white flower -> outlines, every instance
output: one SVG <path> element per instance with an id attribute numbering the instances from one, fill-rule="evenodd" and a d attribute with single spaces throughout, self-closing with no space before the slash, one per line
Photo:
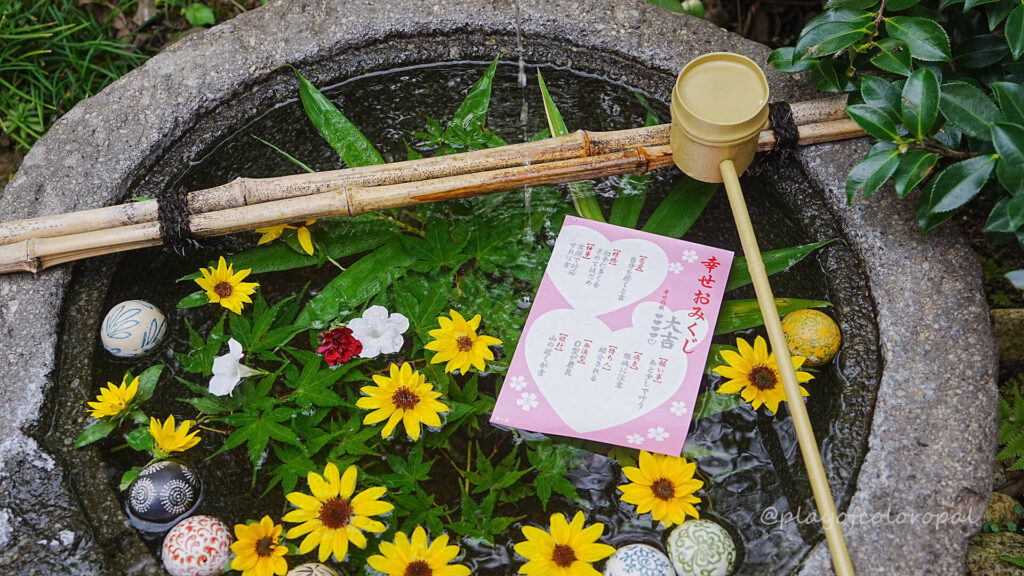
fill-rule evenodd
<path id="1" fill-rule="evenodd" d="M 672 404 L 670 409 L 672 413 L 678 416 L 684 415 L 688 411 L 687 406 L 685 402 L 681 401 L 674 401 Z"/>
<path id="2" fill-rule="evenodd" d="M 631 434 L 626 436 L 626 439 L 629 444 L 638 445 L 644 443 L 644 437 L 640 434 Z"/>
<path id="3" fill-rule="evenodd" d="M 211 394 L 218 396 L 230 395 L 241 379 L 259 372 L 240 363 L 244 355 L 241 344 L 232 338 L 228 341 L 229 353 L 215 358 L 213 364 L 213 373 L 209 385 L 209 390 Z"/>
<path id="4" fill-rule="evenodd" d="M 648 430 L 647 437 L 655 440 L 660 442 L 668 438 L 670 434 L 661 426 L 654 428 L 649 428 Z"/>
<path id="5" fill-rule="evenodd" d="M 529 411 L 533 408 L 536 408 L 538 405 L 537 396 L 533 393 L 523 393 L 517 400 L 517 404 L 521 407 L 523 411 Z"/>
<path id="6" fill-rule="evenodd" d="M 527 384 L 524 377 L 520 376 L 515 376 L 508 379 L 508 382 L 512 389 L 519 391 L 525 388 Z"/>
<path id="7" fill-rule="evenodd" d="M 668 266 L 669 271 L 673 273 L 678 274 L 683 271 L 683 265 L 677 262 L 671 262 Z"/>
<path id="8" fill-rule="evenodd" d="M 681 259 L 686 262 L 692 263 L 697 261 L 698 257 L 696 251 L 692 250 L 684 250 L 681 255 Z"/>
<path id="9" fill-rule="evenodd" d="M 352 330 L 352 336 L 362 344 L 361 358 L 373 358 L 381 354 L 390 354 L 398 352 L 404 343 L 403 333 L 409 328 L 409 320 L 403 315 L 398 313 L 390 314 L 384 306 L 374 305 L 365 310 L 361 318 L 356 318 L 350 321 L 347 326 Z"/>

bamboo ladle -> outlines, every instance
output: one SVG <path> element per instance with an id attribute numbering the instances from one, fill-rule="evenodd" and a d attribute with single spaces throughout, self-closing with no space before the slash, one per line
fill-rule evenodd
<path id="1" fill-rule="evenodd" d="M 741 55 L 729 53 L 710 53 L 694 59 L 681 71 L 673 91 L 671 108 L 672 114 L 671 145 L 675 164 L 690 177 L 707 182 L 724 182 L 759 305 L 781 377 L 790 412 L 835 570 L 837 576 L 853 576 L 854 572 L 818 447 L 802 397 L 774 298 L 738 178 L 752 161 L 757 147 L 758 136 L 768 117 L 768 86 L 764 74 L 754 62 Z"/>

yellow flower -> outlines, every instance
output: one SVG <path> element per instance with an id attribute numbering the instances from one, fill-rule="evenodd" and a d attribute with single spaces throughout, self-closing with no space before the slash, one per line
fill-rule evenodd
<path id="1" fill-rule="evenodd" d="M 527 540 L 514 545 L 515 552 L 528 560 L 519 570 L 520 574 L 543 576 L 600 576 L 599 572 L 593 568 L 590 564 L 609 556 L 615 551 L 613 547 L 595 542 L 603 535 L 604 525 L 598 522 L 584 529 L 584 515 L 579 510 L 569 524 L 563 514 L 555 514 L 551 515 L 550 533 L 531 526 L 523 526 L 522 531 Z"/>
<path id="2" fill-rule="evenodd" d="M 357 471 L 355 466 L 350 466 L 341 477 L 335 464 L 328 463 L 322 476 L 313 472 L 308 474 L 307 479 L 312 496 L 299 492 L 293 492 L 286 495 L 288 501 L 300 509 L 288 513 L 283 517 L 283 521 L 300 524 L 289 529 L 286 537 L 291 538 L 307 535 L 300 544 L 299 553 L 306 554 L 319 546 L 319 561 L 324 562 L 333 554 L 337 562 L 342 562 L 347 554 L 349 542 L 363 550 L 367 543 L 363 531 L 377 533 L 385 532 L 385 525 L 369 517 L 390 512 L 395 508 L 392 504 L 378 500 L 387 492 L 385 487 L 369 488 L 352 497 L 356 487 Z"/>
<path id="3" fill-rule="evenodd" d="M 307 227 L 318 221 L 314 219 L 312 220 L 307 220 L 304 225 L 294 226 L 287 224 L 258 228 L 254 232 L 262 234 L 257 245 L 262 245 L 270 242 L 282 236 L 284 230 L 288 229 L 297 230 L 296 235 L 300 245 L 307 254 L 312 255 L 314 251 L 314 247 L 309 229 Z"/>
<path id="4" fill-rule="evenodd" d="M 198 430 L 188 433 L 192 422 L 186 420 L 176 430 L 174 416 L 170 415 L 162 425 L 156 418 L 151 417 L 149 431 L 155 442 L 155 453 L 165 456 L 173 452 L 185 451 L 194 446 L 200 441 Z"/>
<path id="5" fill-rule="evenodd" d="M 270 517 L 265 515 L 258 523 L 252 523 L 248 525 L 236 524 L 234 528 L 236 540 L 230 547 L 235 556 L 231 564 L 231 569 L 242 572 L 242 576 L 269 576 L 273 575 L 284 576 L 287 571 L 287 562 L 283 557 L 287 552 L 287 547 L 279 543 L 283 527 L 273 522 Z"/>
<path id="6" fill-rule="evenodd" d="M 379 547 L 380 555 L 370 556 L 367 561 L 372 568 L 389 576 L 467 576 L 471 573 L 470 569 L 462 565 L 453 565 L 449 564 L 459 553 L 459 546 L 448 546 L 448 535 L 441 535 L 428 546 L 427 535 L 422 527 L 417 526 L 414 530 L 410 541 L 404 532 L 396 532 L 394 544 L 383 541 Z"/>
<path id="7" fill-rule="evenodd" d="M 769 354 L 765 340 L 758 335 L 753 348 L 742 338 L 737 339 L 738 353 L 727 349 L 721 353 L 728 365 L 716 366 L 713 370 L 729 380 L 717 389 L 717 393 L 730 394 L 740 393 L 743 399 L 750 403 L 755 410 L 764 404 L 774 415 L 778 410 L 779 402 L 787 401 L 774 353 Z M 810 373 L 796 371 L 797 382 L 805 382 L 814 378 Z M 794 369 L 799 369 L 805 361 L 805 357 L 793 356 L 792 361 Z M 801 385 L 800 390 L 803 397 L 810 394 Z"/>
<path id="8" fill-rule="evenodd" d="M 638 514 L 651 513 L 653 520 L 658 521 L 666 528 L 674 524 L 682 524 L 688 515 L 699 519 L 699 515 L 693 504 L 698 504 L 701 500 L 693 494 L 702 487 L 704 482 L 694 479 L 696 464 L 689 462 L 684 458 L 660 455 L 641 451 L 639 459 L 639 467 L 624 467 L 623 471 L 631 483 L 617 487 L 623 494 L 621 501 L 636 505 Z"/>
<path id="9" fill-rule="evenodd" d="M 464 373 L 472 366 L 482 372 L 486 367 L 485 360 L 493 360 L 494 356 L 488 347 L 502 343 L 499 339 L 484 335 L 478 335 L 476 332 L 482 317 L 478 314 L 468 321 L 455 310 L 450 310 L 451 319 L 442 316 L 438 318 L 440 329 L 430 330 L 429 334 L 434 340 L 425 345 L 425 349 L 437 352 L 431 359 L 431 363 L 447 362 L 445 372 L 451 372 L 457 369 Z"/>
<path id="10" fill-rule="evenodd" d="M 232 265 L 227 265 L 224 258 L 220 257 L 217 267 L 201 268 L 202 278 L 195 279 L 196 283 L 204 290 L 211 303 L 219 303 L 225 308 L 235 313 L 240 314 L 244 303 L 253 302 L 249 297 L 260 284 L 241 282 L 250 274 L 251 268 L 234 273 Z"/>
<path id="11" fill-rule="evenodd" d="M 125 374 L 120 387 L 108 381 L 107 387 L 101 389 L 96 402 L 86 403 L 92 408 L 90 412 L 93 418 L 99 419 L 116 417 L 122 414 L 130 405 L 138 393 L 139 378 L 135 377 L 129 385 Z"/>
<path id="12" fill-rule="evenodd" d="M 425 376 L 417 371 L 413 371 L 409 363 L 403 363 L 401 367 L 391 363 L 389 377 L 372 375 L 376 386 L 367 386 L 360 389 L 366 396 L 357 399 L 356 406 L 364 409 L 375 410 L 364 418 L 363 424 L 372 425 L 388 419 L 381 433 L 383 438 L 389 437 L 399 422 L 403 422 L 407 434 L 414 441 L 419 439 L 422 423 L 432 427 L 440 427 L 442 423 L 438 414 L 450 411 L 447 405 L 437 400 L 442 394 L 433 390 L 433 385 L 425 382 Z"/>

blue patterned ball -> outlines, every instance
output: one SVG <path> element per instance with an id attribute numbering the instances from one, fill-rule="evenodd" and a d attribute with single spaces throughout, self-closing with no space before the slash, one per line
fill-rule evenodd
<path id="1" fill-rule="evenodd" d="M 140 356 L 152 350 L 161 342 L 167 331 L 167 324 L 165 316 L 159 308 L 143 300 L 129 300 L 115 305 L 107 314 L 100 326 L 100 337 L 104 348 L 114 356 L 130 358 Z"/>
<path id="2" fill-rule="evenodd" d="M 643 544 L 630 544 L 618 549 L 607 561 L 604 570 L 604 576 L 675 576 L 675 572 L 669 558 L 659 550 L 651 546 Z"/>

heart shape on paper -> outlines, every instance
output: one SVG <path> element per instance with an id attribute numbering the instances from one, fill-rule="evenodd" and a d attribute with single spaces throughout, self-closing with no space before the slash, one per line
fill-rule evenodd
<path id="1" fill-rule="evenodd" d="M 561 309 L 546 313 L 536 319 L 527 334 L 525 345 L 527 363 L 534 381 L 548 403 L 568 427 L 579 433 L 593 432 L 621 425 L 639 418 L 673 397 L 683 384 L 687 369 L 687 357 L 681 351 L 683 337 L 696 340 L 690 344 L 691 348 L 708 337 L 707 321 L 687 317 L 688 311 L 673 312 L 654 302 L 643 302 L 634 309 L 632 327 L 612 332 L 604 323 L 577 310 Z M 671 332 L 677 336 L 669 349 L 663 348 L 664 334 Z M 648 377 L 649 370 L 656 372 L 661 368 L 661 382 L 655 382 Z M 562 350 L 553 349 L 552 336 L 563 343 Z M 601 347 L 609 351 L 614 347 L 616 353 L 609 359 L 610 352 L 600 353 Z M 636 370 L 629 368 L 634 364 L 635 354 L 640 354 Z M 628 358 L 625 369 L 622 364 L 627 354 Z M 658 366 L 663 358 L 665 366 Z"/>
<path id="2" fill-rule="evenodd" d="M 558 291 L 573 308 L 596 316 L 625 307 L 640 301 L 662 285 L 668 273 L 668 258 L 663 249 L 648 240 L 629 238 L 612 242 L 599 232 L 583 226 L 569 225 L 562 228 L 546 272 Z"/>

